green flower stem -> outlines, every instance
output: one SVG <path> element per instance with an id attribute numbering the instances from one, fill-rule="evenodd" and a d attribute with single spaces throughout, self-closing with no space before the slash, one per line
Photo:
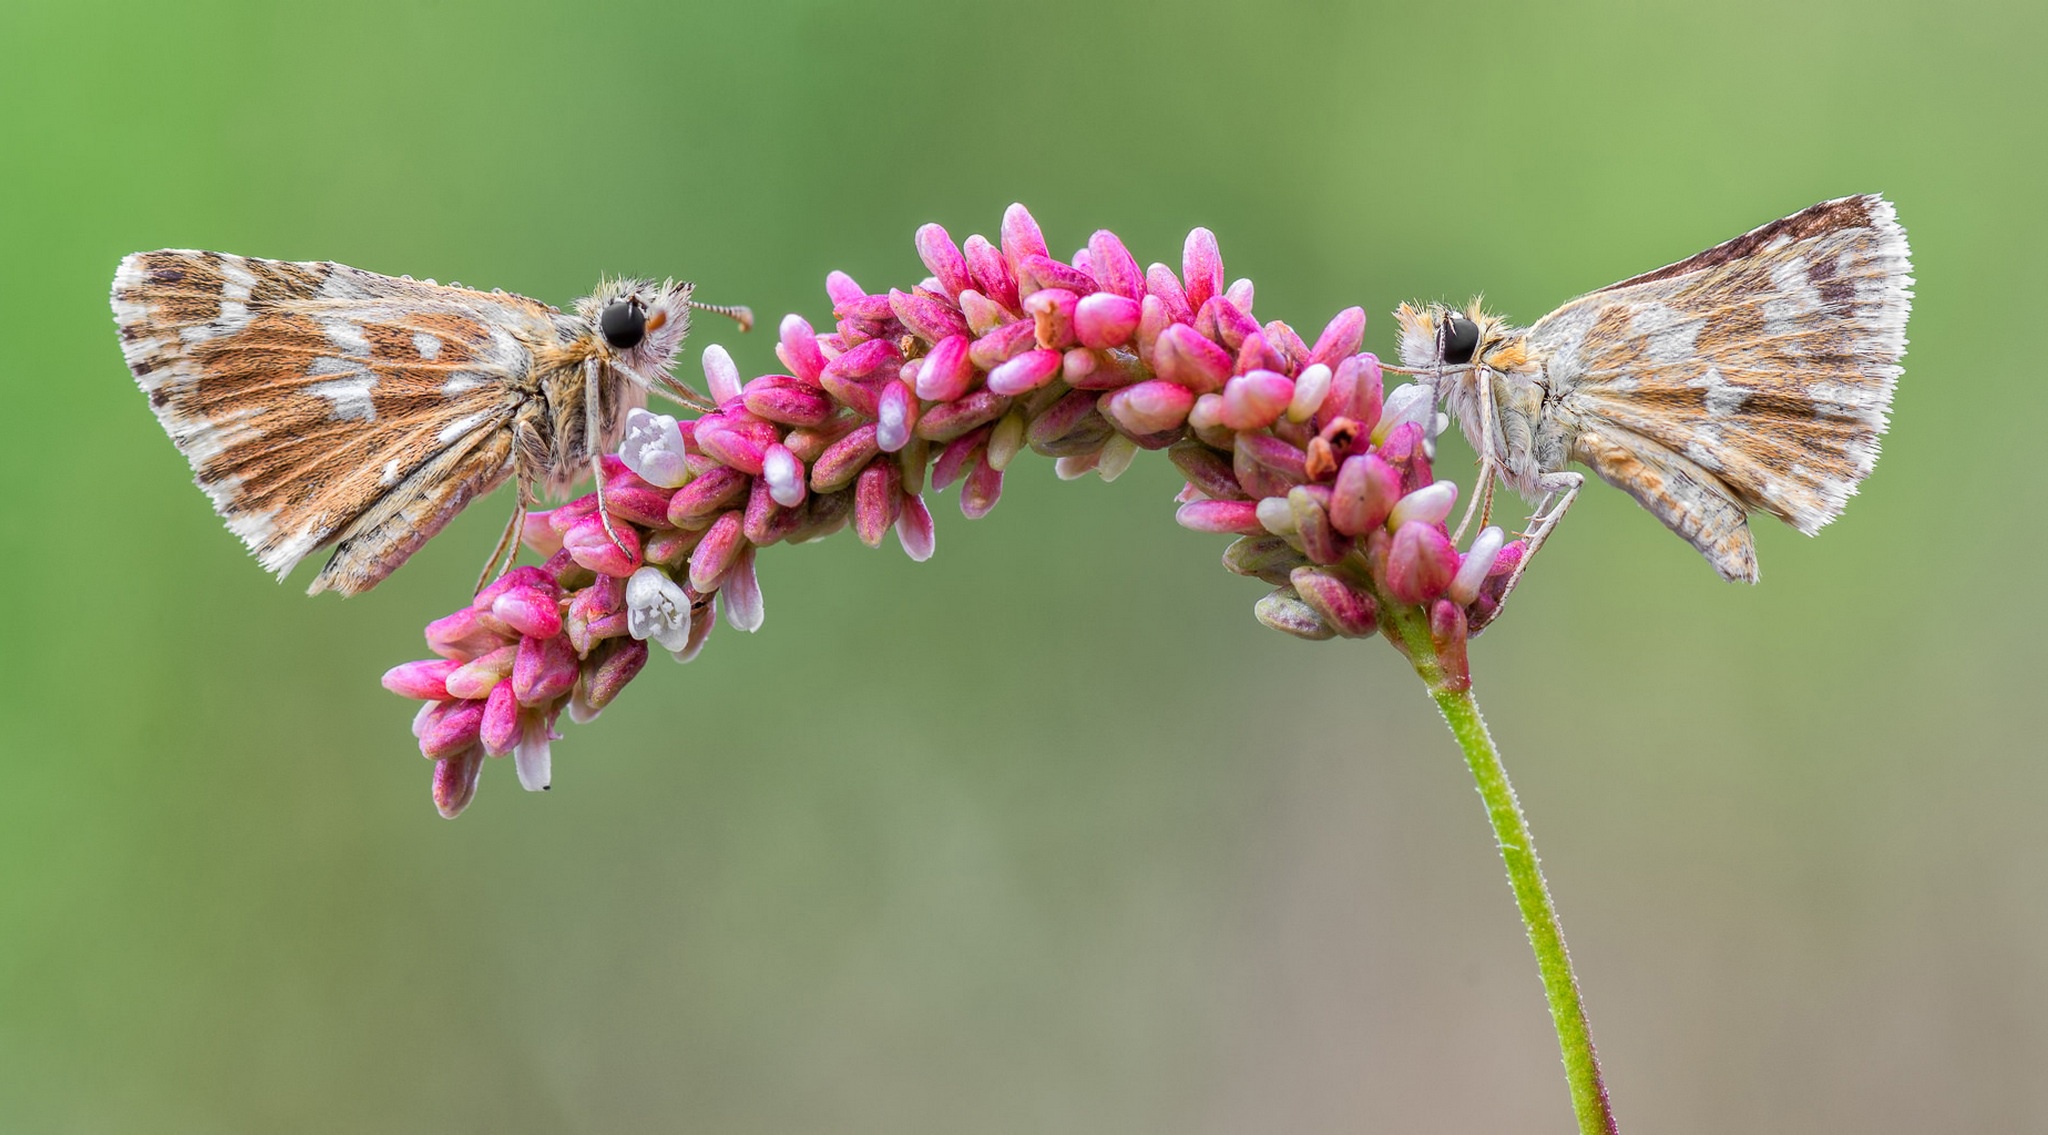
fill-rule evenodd
<path id="1" fill-rule="evenodd" d="M 1432 640 L 1426 615 L 1410 607 L 1392 619 L 1418 675 L 1422 677 L 1463 751 L 1487 810 L 1540 973 L 1559 1042 L 1580 1135 L 1614 1135 L 1618 1133 L 1556 909 L 1541 872 L 1533 838 L 1468 681 L 1445 673 Z"/>

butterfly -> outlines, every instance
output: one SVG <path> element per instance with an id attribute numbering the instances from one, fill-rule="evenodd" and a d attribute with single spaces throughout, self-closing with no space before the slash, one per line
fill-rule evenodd
<path id="1" fill-rule="evenodd" d="M 384 579 L 470 502 L 512 477 L 519 485 L 514 514 L 485 574 L 515 553 L 521 522 L 537 491 L 561 493 L 619 443 L 626 415 L 656 389 L 694 408 L 707 402 L 669 373 L 695 307 L 752 322 L 747 309 L 698 304 L 689 282 L 606 281 L 568 313 L 519 295 L 382 275 L 335 263 L 274 261 L 206 251 L 162 250 L 126 256 L 113 279 L 112 303 L 125 359 L 156 415 L 229 528 L 280 580 L 309 553 L 332 545 L 334 551 L 307 591 L 358 594 Z"/>
<path id="2" fill-rule="evenodd" d="M 1480 456 L 1480 482 L 1460 527 L 1490 510 L 1493 485 L 1501 481 L 1538 504 L 1528 532 L 1528 547 L 1509 588 L 1576 498 L 1585 478 L 1565 466 L 1575 461 L 1628 494 L 1701 553 L 1725 580 L 1754 582 L 1760 577 L 1747 513 L 1763 511 L 1810 535 L 1837 517 L 1875 463 L 1904 353 L 1913 282 L 1908 244 L 1891 203 L 1875 194 L 1822 202 L 1669 266 L 1626 279 L 1568 302 L 1527 328 L 1513 327 L 1475 302 L 1465 310 L 1404 304 L 1397 312 L 1403 369 L 1430 382 Z"/>

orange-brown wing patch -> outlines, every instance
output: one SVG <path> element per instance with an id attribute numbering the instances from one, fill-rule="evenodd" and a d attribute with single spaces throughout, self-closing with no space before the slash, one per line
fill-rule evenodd
<path id="1" fill-rule="evenodd" d="M 533 300 L 378 275 L 334 264 L 277 262 L 206 252 L 160 251 L 126 257 L 115 280 L 113 303 L 127 359 L 150 403 L 220 514 L 266 568 L 283 575 L 310 551 L 333 540 L 387 497 L 427 492 L 418 476 L 439 459 L 476 453 L 493 432 L 504 432 L 529 391 L 532 344 L 553 341 L 555 312 Z M 466 491 L 462 499 L 503 479 L 510 461 Z"/>
<path id="2" fill-rule="evenodd" d="M 1547 356 L 1548 381 L 1564 409 L 1592 428 L 1605 423 L 1656 442 L 1712 474 L 1746 507 L 1766 510 L 1810 534 L 1835 518 L 1875 463 L 1903 353 L 1912 282 L 1906 239 L 1886 201 L 1869 195 L 1827 202 L 1676 264 L 1574 300 L 1538 323 L 1529 333 L 1533 351 Z"/>

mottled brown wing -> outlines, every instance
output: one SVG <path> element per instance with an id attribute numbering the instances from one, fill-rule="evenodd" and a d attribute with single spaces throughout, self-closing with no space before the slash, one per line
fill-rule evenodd
<path id="1" fill-rule="evenodd" d="M 278 262 L 209 252 L 166 250 L 125 257 L 114 281 L 112 300 L 126 359 L 156 414 L 229 527 L 280 578 L 313 549 L 341 540 L 336 560 L 311 588 L 355 593 L 381 580 L 472 497 L 500 484 L 511 469 L 510 424 L 525 395 L 533 344 L 555 335 L 553 310 L 526 298 L 383 276 L 335 264 Z"/>
<path id="2" fill-rule="evenodd" d="M 1691 479 L 1706 496 L 1720 486 L 1741 506 L 1770 512 L 1809 535 L 1838 516 L 1876 460 L 1905 346 L 1912 282 L 1907 242 L 1890 203 L 1873 194 L 1824 202 L 1688 259 L 1573 300 L 1530 329 L 1531 349 L 1545 356 L 1552 395 L 1590 441 L 1574 441 L 1574 456 L 1615 481 L 1607 468 L 1628 452 L 1675 470 L 1679 461 L 1704 475 Z M 1712 559 L 1711 540 L 1727 536 L 1725 520 L 1688 515 L 1685 501 L 1674 501 L 1666 524 L 1692 524 L 1704 534 L 1693 542 Z"/>

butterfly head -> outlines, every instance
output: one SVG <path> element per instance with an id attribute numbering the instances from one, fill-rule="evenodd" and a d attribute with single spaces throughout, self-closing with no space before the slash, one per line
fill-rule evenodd
<path id="1" fill-rule="evenodd" d="M 595 342 L 600 355 L 643 382 L 665 378 L 689 327 L 689 302 L 693 284 L 671 281 L 660 283 L 628 279 L 603 282 L 596 292 L 578 303 L 576 312 L 596 330 Z"/>
<path id="2" fill-rule="evenodd" d="M 1400 328 L 1399 351 L 1403 366 L 1426 372 L 1439 372 L 1476 365 L 1504 373 L 1521 368 L 1527 362 L 1523 332 L 1506 324 L 1500 317 L 1485 312 L 1477 299 L 1461 311 L 1442 304 L 1416 305 L 1402 304 L 1395 314 Z"/>

